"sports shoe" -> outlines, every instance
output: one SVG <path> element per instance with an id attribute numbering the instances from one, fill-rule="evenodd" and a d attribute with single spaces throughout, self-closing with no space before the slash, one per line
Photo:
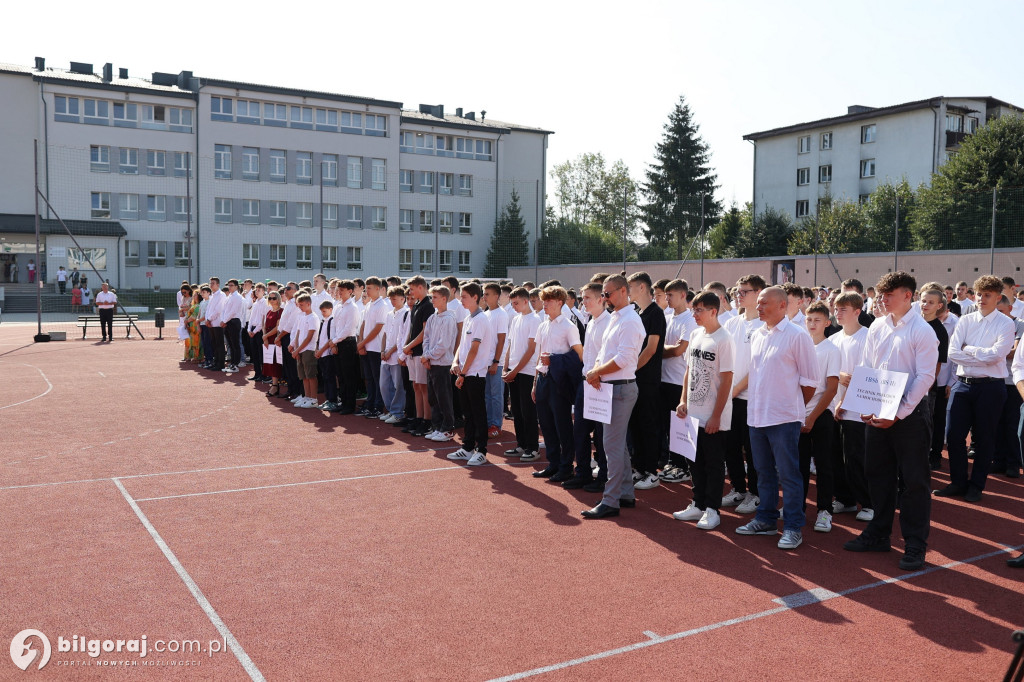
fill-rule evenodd
<path id="1" fill-rule="evenodd" d="M 685 521 L 698 521 L 703 517 L 705 512 L 696 506 L 692 501 L 687 508 L 673 513 L 673 517 L 678 520 Z"/>
<path id="2" fill-rule="evenodd" d="M 454 431 L 443 432 L 441 431 L 436 431 L 433 440 L 436 442 L 446 442 L 451 440 L 455 435 Z"/>
<path id="3" fill-rule="evenodd" d="M 698 529 L 707 530 L 712 530 L 716 528 L 720 525 L 720 516 L 718 512 L 712 508 L 708 508 L 696 525 Z"/>
<path id="4" fill-rule="evenodd" d="M 522 462 L 531 462 L 539 459 L 539 451 L 526 451 L 520 456 L 519 460 Z"/>
<path id="5" fill-rule="evenodd" d="M 323 411 L 330 411 L 337 408 L 337 404 L 333 402 L 329 401 L 325 401 L 325 402 L 318 405 L 317 408 Z"/>
<path id="6" fill-rule="evenodd" d="M 469 460 L 476 451 L 469 451 L 464 448 L 460 447 L 459 449 L 447 455 L 447 459 L 452 460 Z"/>
<path id="7" fill-rule="evenodd" d="M 234 365 L 229 365 L 224 371 L 227 373 L 231 374 L 238 373 L 239 371 L 238 366 Z"/>
<path id="8" fill-rule="evenodd" d="M 375 410 L 369 410 L 362 416 L 369 419 L 376 419 L 380 417 L 380 413 Z"/>
<path id="9" fill-rule="evenodd" d="M 432 429 L 426 433 L 423 437 L 429 440 L 434 440 L 435 436 L 437 435 L 438 431 L 434 429 Z"/>
<path id="10" fill-rule="evenodd" d="M 737 493 L 733 487 L 727 495 L 723 496 L 721 503 L 721 507 L 730 507 L 740 505 L 746 498 L 746 493 Z"/>
<path id="11" fill-rule="evenodd" d="M 814 458 L 811 458 L 809 466 L 809 471 L 811 474 L 816 475 L 817 473 L 816 467 L 816 463 Z"/>
<path id="12" fill-rule="evenodd" d="M 744 497 L 744 501 L 739 504 L 736 508 L 736 512 L 740 514 L 748 514 L 756 512 L 760 502 L 759 498 L 748 491 Z"/>
<path id="13" fill-rule="evenodd" d="M 384 421 L 385 424 L 394 425 L 402 419 L 394 415 L 388 415 Z"/>
<path id="14" fill-rule="evenodd" d="M 634 483 L 634 489 L 647 490 L 660 486 L 660 479 L 655 474 L 649 474 Z"/>
<path id="15" fill-rule="evenodd" d="M 313 408 L 317 407 L 317 403 L 315 399 L 309 398 L 304 398 L 296 403 L 294 407 L 301 408 Z"/>
<path id="16" fill-rule="evenodd" d="M 688 479 L 686 472 L 681 467 L 669 466 L 659 474 L 659 479 L 667 483 L 675 483 L 682 482 Z"/>
<path id="17" fill-rule="evenodd" d="M 869 521 L 873 520 L 874 516 L 873 509 L 867 508 L 862 508 L 857 514 L 855 518 L 859 521 Z"/>
<path id="18" fill-rule="evenodd" d="M 501 429 L 496 426 L 490 426 L 487 433 L 489 439 L 495 439 L 500 437 L 501 433 Z"/>
<path id="19" fill-rule="evenodd" d="M 800 531 L 790 530 L 785 530 L 777 545 L 779 549 L 788 550 L 796 549 L 798 547 L 802 544 L 802 534 Z"/>
<path id="20" fill-rule="evenodd" d="M 511 457 L 516 456 L 522 456 L 526 451 L 522 448 L 517 446 L 517 447 L 510 449 L 504 451 L 504 455 Z"/>
<path id="21" fill-rule="evenodd" d="M 888 552 L 892 549 L 888 538 L 876 538 L 862 534 L 846 542 L 843 546 L 844 550 L 855 552 Z"/>
<path id="22" fill-rule="evenodd" d="M 380 421 L 385 421 L 385 422 L 392 416 L 387 410 L 380 412 L 377 417 Z"/>
<path id="23" fill-rule="evenodd" d="M 299 395 L 289 401 L 293 403 L 294 405 L 305 398 L 305 396 L 301 395 Z"/>
<path id="24" fill-rule="evenodd" d="M 813 529 L 817 532 L 830 532 L 832 529 L 832 516 L 829 512 L 822 510 L 818 512 Z"/>
<path id="25" fill-rule="evenodd" d="M 922 568 L 925 562 L 925 550 L 920 548 L 911 546 L 905 548 L 904 556 L 900 559 L 898 565 L 903 570 L 918 570 Z"/>
<path id="26" fill-rule="evenodd" d="M 635 485 L 635 483 L 643 478 L 643 476 L 638 470 L 634 469 L 632 469 L 632 479 L 634 483 Z"/>
<path id="27" fill-rule="evenodd" d="M 765 522 L 755 519 L 742 526 L 737 527 L 736 533 L 743 535 L 776 535 L 778 532 L 777 523 Z"/>
<path id="28" fill-rule="evenodd" d="M 834 500 L 832 506 L 833 512 L 834 514 L 845 513 L 850 513 L 857 512 L 857 504 L 849 505 L 845 505 L 838 500 Z"/>
<path id="29" fill-rule="evenodd" d="M 469 459 L 467 462 L 467 466 L 479 466 L 489 464 L 485 454 L 477 451 L 474 451 L 473 455 Z"/>

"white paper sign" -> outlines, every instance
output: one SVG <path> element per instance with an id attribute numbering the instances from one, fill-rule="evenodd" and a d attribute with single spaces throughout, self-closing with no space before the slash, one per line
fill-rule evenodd
<path id="1" fill-rule="evenodd" d="M 584 386 L 584 405 L 583 414 L 584 418 L 606 424 L 611 424 L 613 390 L 613 385 L 605 383 L 600 384 L 600 388 L 595 388 L 585 381 Z"/>
<path id="2" fill-rule="evenodd" d="M 842 404 L 842 409 L 861 415 L 873 415 L 881 419 L 895 419 L 909 375 L 907 373 L 872 368 L 865 366 L 858 366 L 854 370 Z"/>
<path id="3" fill-rule="evenodd" d="M 265 345 L 263 352 L 263 363 L 270 364 L 281 363 L 282 359 L 281 354 L 281 348 L 274 344 Z"/>
<path id="4" fill-rule="evenodd" d="M 694 462 L 696 458 L 696 446 L 699 424 L 699 420 L 695 417 L 681 418 L 672 410 L 670 420 L 670 452 L 676 453 Z"/>

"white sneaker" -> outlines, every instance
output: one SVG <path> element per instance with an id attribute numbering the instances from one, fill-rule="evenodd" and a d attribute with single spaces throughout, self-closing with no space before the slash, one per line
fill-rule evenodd
<path id="1" fill-rule="evenodd" d="M 715 509 L 708 508 L 696 525 L 698 529 L 707 530 L 712 530 L 720 525 L 720 515 Z"/>
<path id="2" fill-rule="evenodd" d="M 299 395 L 290 401 L 293 405 L 297 405 L 299 402 L 304 400 L 306 396 Z"/>
<path id="3" fill-rule="evenodd" d="M 318 406 L 317 401 L 311 398 L 305 398 L 301 401 L 294 405 L 298 408 L 314 408 Z"/>
<path id="4" fill-rule="evenodd" d="M 778 543 L 778 549 L 790 550 L 795 549 L 802 544 L 802 534 L 800 531 L 788 530 L 784 530 L 781 538 Z"/>
<path id="5" fill-rule="evenodd" d="M 244 361 L 240 361 L 237 366 L 239 368 L 243 368 L 250 364 Z"/>
<path id="6" fill-rule="evenodd" d="M 660 486 L 660 481 L 657 475 L 649 474 L 634 483 L 634 489 L 645 490 L 654 488 Z"/>
<path id="7" fill-rule="evenodd" d="M 471 456 L 467 462 L 467 466 L 479 466 L 489 464 L 485 454 L 477 451 L 474 451 L 473 455 Z"/>
<path id="8" fill-rule="evenodd" d="M 758 497 L 749 492 L 744 495 L 744 500 L 736 508 L 736 512 L 740 514 L 750 514 L 756 512 L 758 506 L 760 501 Z"/>
<path id="9" fill-rule="evenodd" d="M 435 440 L 435 438 L 438 434 L 438 430 L 431 430 L 431 431 L 427 433 L 424 437 L 429 440 Z"/>
<path id="10" fill-rule="evenodd" d="M 459 449 L 447 455 L 447 459 L 452 460 L 469 460 L 475 451 L 472 452 L 460 447 Z"/>
<path id="11" fill-rule="evenodd" d="M 400 418 L 394 415 L 388 415 L 384 420 L 385 424 L 392 424 L 396 423 L 401 420 L 400 419 Z"/>
<path id="12" fill-rule="evenodd" d="M 873 509 L 868 508 L 864 508 L 859 512 L 858 512 L 855 518 L 859 521 L 865 521 L 865 522 L 873 520 L 874 516 Z"/>
<path id="13" fill-rule="evenodd" d="M 813 529 L 818 532 L 830 532 L 832 529 L 832 516 L 829 512 L 822 510 L 818 512 Z"/>
<path id="14" fill-rule="evenodd" d="M 505 455 L 511 457 L 517 457 L 523 455 L 526 451 L 522 448 L 517 446 L 517 447 L 503 451 Z"/>
<path id="15" fill-rule="evenodd" d="M 446 432 L 438 431 L 433 439 L 436 442 L 446 442 L 451 440 L 455 435 L 454 431 Z"/>
<path id="16" fill-rule="evenodd" d="M 525 451 L 519 458 L 519 462 L 530 462 L 539 459 L 539 451 Z"/>
<path id="17" fill-rule="evenodd" d="M 857 508 L 856 504 L 848 506 L 844 504 L 838 500 L 834 500 L 832 506 L 833 510 L 833 514 L 845 513 L 849 513 L 856 512 Z"/>
<path id="18" fill-rule="evenodd" d="M 721 505 L 723 507 L 730 507 L 740 505 L 746 498 L 746 494 L 742 494 L 735 491 L 735 489 L 731 489 L 729 493 L 722 498 Z"/>
<path id="19" fill-rule="evenodd" d="M 642 479 L 643 477 L 640 473 L 640 472 L 633 468 L 632 473 L 632 479 L 634 483 L 634 484 L 638 481 Z"/>
<path id="20" fill-rule="evenodd" d="M 378 417 L 379 420 L 385 422 L 392 418 L 392 415 L 386 411 L 383 411 Z"/>
<path id="21" fill-rule="evenodd" d="M 704 517 L 705 512 L 697 507 L 692 501 L 686 509 L 673 513 L 673 517 L 678 520 L 685 521 L 699 521 Z"/>
<path id="22" fill-rule="evenodd" d="M 809 470 L 811 474 L 816 475 L 817 473 L 816 467 L 816 463 L 814 458 L 811 458 L 810 464 L 809 466 Z"/>

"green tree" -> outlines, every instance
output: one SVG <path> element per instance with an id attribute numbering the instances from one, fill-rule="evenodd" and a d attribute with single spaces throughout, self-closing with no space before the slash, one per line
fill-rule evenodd
<path id="1" fill-rule="evenodd" d="M 722 204 L 714 198 L 717 177 L 710 165 L 710 153 L 707 145 L 700 136 L 698 127 L 685 98 L 681 96 L 665 125 L 662 141 L 656 145 L 655 162 L 649 165 L 642 189 L 646 199 L 641 208 L 646 227 L 645 236 L 650 244 L 655 246 L 676 240 L 676 259 L 682 259 L 684 242 L 696 235 L 702 226 L 708 227 L 716 223 Z"/>
<path id="2" fill-rule="evenodd" d="M 741 210 L 734 201 L 729 210 L 722 216 L 717 225 L 709 231 L 707 239 L 708 245 L 707 257 L 714 258 L 734 258 L 738 250 L 740 235 L 745 226 L 749 226 L 752 221 L 751 215 L 752 207 L 748 201 Z"/>
<path id="3" fill-rule="evenodd" d="M 539 265 L 548 265 L 599 262 L 621 262 L 622 254 L 621 235 L 616 235 L 600 228 L 593 224 L 584 224 L 560 218 L 546 224 L 538 245 Z"/>
<path id="4" fill-rule="evenodd" d="M 877 252 L 893 250 L 894 231 L 896 227 L 897 214 L 899 219 L 898 235 L 898 246 L 900 250 L 908 250 L 912 249 L 911 234 L 911 218 L 917 206 L 917 197 L 905 177 L 898 183 L 883 183 L 876 188 L 863 208 L 866 221 L 864 233 L 860 239 L 855 241 L 855 252 Z"/>
<path id="5" fill-rule="evenodd" d="M 854 244 L 860 240 L 865 228 L 865 217 L 861 206 L 853 202 L 834 200 L 829 194 L 819 200 L 817 215 L 804 217 L 792 232 L 788 241 L 789 254 L 825 254 L 848 253 L 854 250 Z"/>
<path id="6" fill-rule="evenodd" d="M 509 202 L 503 209 L 496 222 L 485 263 L 484 277 L 506 277 L 508 267 L 529 265 L 529 242 L 521 212 L 518 192 L 513 188 Z"/>
<path id="7" fill-rule="evenodd" d="M 555 182 L 555 194 L 558 200 L 559 216 L 567 221 L 579 224 L 593 224 L 605 230 L 621 234 L 625 217 L 627 237 L 632 239 L 639 235 L 640 210 L 636 201 L 638 189 L 637 184 L 632 178 L 628 168 L 621 159 L 608 168 L 601 153 L 584 153 L 573 160 L 556 165 L 550 173 Z"/>
<path id="8" fill-rule="evenodd" d="M 745 222 L 740 230 L 738 239 L 736 243 L 735 257 L 746 258 L 780 256 L 787 254 L 787 243 L 792 230 L 792 224 L 788 214 L 769 207 L 751 221 Z"/>

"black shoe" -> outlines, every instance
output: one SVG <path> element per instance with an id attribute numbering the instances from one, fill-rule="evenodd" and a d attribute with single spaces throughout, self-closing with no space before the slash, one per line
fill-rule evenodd
<path id="1" fill-rule="evenodd" d="M 968 490 L 964 487 L 955 485 L 951 483 L 941 489 L 932 491 L 934 495 L 940 497 L 946 497 L 963 496 Z"/>
<path id="2" fill-rule="evenodd" d="M 631 499 L 623 498 L 619 498 L 620 508 L 636 508 L 636 498 Z"/>
<path id="3" fill-rule="evenodd" d="M 606 481 L 596 479 L 588 483 L 583 486 L 583 491 L 591 493 L 603 493 L 606 485 Z"/>
<path id="4" fill-rule="evenodd" d="M 982 490 L 976 486 L 970 484 L 967 491 L 964 496 L 965 501 L 969 502 L 974 503 L 980 502 L 982 498 Z"/>
<path id="5" fill-rule="evenodd" d="M 366 418 L 372 418 L 374 419 L 379 418 L 380 413 L 375 410 L 370 410 L 372 411 L 367 411 L 363 416 Z"/>
<path id="6" fill-rule="evenodd" d="M 594 479 L 590 478 L 586 478 L 572 477 L 562 483 L 562 487 L 568 490 L 585 488 L 584 487 Z"/>
<path id="7" fill-rule="evenodd" d="M 544 470 L 538 471 L 533 472 L 532 476 L 536 478 L 549 478 L 553 476 L 557 473 L 557 469 L 551 468 L 545 468 Z"/>
<path id="8" fill-rule="evenodd" d="M 563 483 L 573 478 L 572 474 L 568 472 L 561 472 L 553 475 L 549 477 L 549 481 L 555 483 Z"/>
<path id="9" fill-rule="evenodd" d="M 1007 561 L 1008 566 L 1015 568 L 1024 568 L 1024 553 L 1015 558 L 1009 559 Z"/>
<path id="10" fill-rule="evenodd" d="M 588 519 L 599 519 L 618 516 L 620 513 L 620 509 L 601 503 L 594 508 L 581 512 L 582 517 Z"/>
<path id="11" fill-rule="evenodd" d="M 426 427 L 421 427 L 416 430 L 410 432 L 410 435 L 417 437 L 424 437 L 431 430 Z"/>
<path id="12" fill-rule="evenodd" d="M 1015 468 L 1008 468 L 1005 473 L 1005 477 L 1014 479 L 1019 478 L 1021 474 L 1019 469 Z"/>
<path id="13" fill-rule="evenodd" d="M 247 377 L 247 381 L 259 382 L 262 378 L 258 375 L 255 375 L 251 377 Z"/>
<path id="14" fill-rule="evenodd" d="M 906 547 L 904 556 L 899 561 L 899 569 L 912 571 L 921 569 L 924 565 L 925 561 L 925 550 L 917 547 Z"/>
<path id="15" fill-rule="evenodd" d="M 260 381 L 259 383 L 266 384 L 272 384 L 273 382 L 272 378 L 268 377 L 263 377 Z"/>
<path id="16" fill-rule="evenodd" d="M 409 425 L 413 420 L 406 417 L 404 417 L 391 425 L 395 427 L 403 428 Z"/>
<path id="17" fill-rule="evenodd" d="M 337 410 L 337 414 L 344 415 L 350 415 L 354 413 L 356 411 L 352 408 L 347 408 L 343 407 L 343 408 Z"/>
<path id="18" fill-rule="evenodd" d="M 937 458 L 930 458 L 929 462 L 930 470 L 935 471 L 941 470 L 942 464 L 941 457 Z"/>
<path id="19" fill-rule="evenodd" d="M 400 430 L 404 433 L 412 433 L 418 430 L 420 425 L 419 423 L 420 419 L 412 419 Z"/>
<path id="20" fill-rule="evenodd" d="M 862 534 L 857 537 L 846 542 L 843 546 L 844 550 L 855 552 L 888 552 L 892 549 L 888 538 L 875 538 Z"/>

